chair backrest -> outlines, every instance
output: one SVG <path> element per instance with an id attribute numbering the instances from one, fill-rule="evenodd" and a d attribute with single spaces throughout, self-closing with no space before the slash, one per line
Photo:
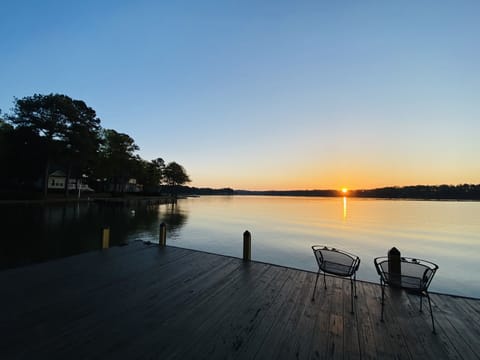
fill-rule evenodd
<path id="1" fill-rule="evenodd" d="M 402 271 L 402 275 L 408 276 L 417 277 L 421 279 L 421 284 L 422 288 L 426 290 L 429 286 L 438 267 L 437 265 L 430 262 L 424 260 L 420 260 L 412 258 L 401 258 Z"/>
<path id="2" fill-rule="evenodd" d="M 360 259 L 358 256 L 354 255 L 342 250 L 330 247 L 319 245 L 313 245 L 312 249 L 314 253 L 318 264 L 320 268 L 324 268 L 325 263 L 337 264 L 348 270 L 344 271 L 352 275 L 356 271 L 357 271 L 360 263 Z"/>
<path id="3" fill-rule="evenodd" d="M 439 266 L 429 261 L 417 259 L 401 257 L 401 274 L 389 274 L 388 257 L 379 257 L 374 260 L 375 265 L 378 273 L 387 283 L 412 289 L 422 291 L 427 290 Z"/>

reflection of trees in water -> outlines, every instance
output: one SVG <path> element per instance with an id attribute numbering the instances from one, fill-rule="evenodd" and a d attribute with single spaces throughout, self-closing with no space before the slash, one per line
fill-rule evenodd
<path id="1" fill-rule="evenodd" d="M 16 204 L 1 206 L 0 215 L 5 222 L 2 226 L 2 235 L 7 235 L 0 243 L 0 268 L 9 267 L 43 261 L 55 258 L 67 256 L 99 248 L 102 224 L 98 210 L 94 204 L 86 204 L 73 203 L 69 204 Z"/>
<path id="2" fill-rule="evenodd" d="M 187 215 L 176 205 L 151 205 L 139 202 L 133 205 L 124 203 L 85 203 L 34 205 L 6 205 L 0 207 L 0 219 L 2 226 L 2 234 L 0 242 L 0 268 L 12 267 L 71 255 L 100 248 L 101 231 L 104 226 L 110 227 L 110 241 L 112 246 L 122 244 L 133 239 L 139 239 L 147 241 L 158 241 L 160 223 L 165 222 L 167 225 L 168 237 L 175 238 L 187 220 Z"/>
<path id="3" fill-rule="evenodd" d="M 154 241 L 158 241 L 159 231 L 159 225 L 160 223 L 158 217 L 159 210 L 158 206 L 142 204 L 128 208 L 128 218 L 123 222 L 128 228 L 125 232 L 126 241 L 131 240 Z"/>
<path id="4" fill-rule="evenodd" d="M 167 237 L 172 238 L 178 237 L 181 228 L 186 224 L 188 216 L 177 204 L 172 204 L 154 205 L 142 203 L 138 203 L 134 205 L 117 205 L 106 211 L 105 218 L 111 229 L 111 238 L 113 244 L 119 244 L 134 240 L 150 241 L 157 242 L 159 237 L 159 227 L 163 221 L 167 226 Z"/>
<path id="5" fill-rule="evenodd" d="M 184 211 L 183 212 L 181 208 L 178 204 L 171 204 L 165 205 L 164 211 L 161 214 L 161 222 L 164 222 L 167 226 L 167 237 L 171 236 L 172 237 L 178 237 L 180 230 L 187 222 L 188 218 L 188 214 Z"/>
<path id="6" fill-rule="evenodd" d="M 67 223 L 74 223 L 81 220 L 83 218 L 88 215 L 88 213 L 92 211 L 92 206 L 96 206 L 94 204 L 86 203 L 71 203 L 69 204 L 46 204 L 40 205 L 41 211 L 43 215 L 43 220 L 44 224 L 48 224 L 50 226 L 60 226 Z"/>
<path id="7" fill-rule="evenodd" d="M 126 243 L 131 240 L 139 240 L 150 241 L 158 237 L 158 210 L 153 206 L 141 202 L 133 204 L 120 202 L 118 203 L 109 203 L 101 204 L 99 209 L 102 214 L 104 225 L 109 227 L 111 236 L 110 238 L 112 246 Z"/>

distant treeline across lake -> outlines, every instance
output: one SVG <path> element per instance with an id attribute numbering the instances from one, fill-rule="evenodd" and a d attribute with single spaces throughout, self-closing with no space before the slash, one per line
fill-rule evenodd
<path id="1" fill-rule="evenodd" d="M 480 200 L 480 184 L 463 184 L 459 185 L 420 185 L 400 187 L 396 186 L 362 190 L 348 190 L 347 197 L 379 198 L 402 199 L 421 199 L 444 200 Z M 276 190 L 262 191 L 236 190 L 229 188 L 218 189 L 204 188 L 198 188 L 185 186 L 180 189 L 180 193 L 187 195 L 247 195 L 280 196 L 308 196 L 331 197 L 344 196 L 341 191 L 337 190 Z"/>

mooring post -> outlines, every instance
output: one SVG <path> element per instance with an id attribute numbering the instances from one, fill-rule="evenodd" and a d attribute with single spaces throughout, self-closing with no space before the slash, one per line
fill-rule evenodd
<path id="1" fill-rule="evenodd" d="M 110 228 L 108 227 L 104 227 L 102 233 L 102 249 L 107 249 L 109 248 L 110 236 Z"/>
<path id="2" fill-rule="evenodd" d="M 391 285 L 397 286 L 401 286 L 401 253 L 395 246 L 388 251 L 388 271 Z"/>
<path id="3" fill-rule="evenodd" d="M 159 242 L 159 246 L 166 246 L 166 225 L 165 223 L 161 223 L 160 225 Z"/>
<path id="4" fill-rule="evenodd" d="M 249 231 L 245 231 L 243 235 L 243 260 L 246 261 L 250 261 L 251 259 L 251 235 Z"/>

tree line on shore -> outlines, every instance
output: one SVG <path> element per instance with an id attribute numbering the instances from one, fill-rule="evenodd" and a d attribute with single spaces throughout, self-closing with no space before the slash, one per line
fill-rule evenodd
<path id="1" fill-rule="evenodd" d="M 48 194 L 48 178 L 54 170 L 61 170 L 66 176 L 64 190 L 68 197 L 70 179 L 80 179 L 96 191 L 105 192 L 124 193 L 132 179 L 143 186 L 143 191 L 153 193 L 167 189 L 171 191 L 191 181 L 184 167 L 175 162 L 166 163 L 161 157 L 151 160 L 144 160 L 136 153 L 139 149 L 133 138 L 127 134 L 118 132 L 113 129 L 103 129 L 94 109 L 81 100 L 76 100 L 62 94 L 34 95 L 19 99 L 14 97 L 14 106 L 10 113 L 3 114 L 0 109 L 0 161 L 2 169 L 0 177 L 0 190 L 5 194 L 34 193 L 40 187 L 44 196 Z"/>
<path id="2" fill-rule="evenodd" d="M 466 184 L 450 185 L 444 184 L 442 185 L 420 185 L 397 187 L 388 187 L 365 190 L 357 190 L 352 193 L 353 196 L 360 197 L 391 198 L 412 199 L 427 199 L 450 200 L 480 200 L 480 184 Z"/>
<path id="3" fill-rule="evenodd" d="M 459 200 L 480 200 L 480 184 L 471 184 L 449 185 L 423 185 L 405 186 L 401 187 L 397 186 L 362 190 L 350 190 L 345 194 L 338 190 L 290 190 L 280 191 L 276 190 L 262 191 L 234 190 L 233 194 L 238 195 L 253 195 L 276 196 L 333 197 L 343 196 L 354 197 L 373 198 L 396 199 L 414 199 Z"/>

